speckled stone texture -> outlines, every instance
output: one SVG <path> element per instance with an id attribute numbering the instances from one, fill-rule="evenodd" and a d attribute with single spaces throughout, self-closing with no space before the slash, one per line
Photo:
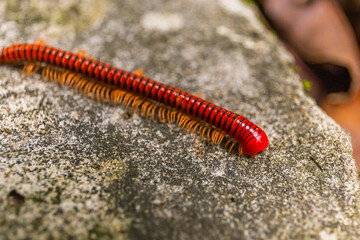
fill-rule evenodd
<path id="1" fill-rule="evenodd" d="M 82 1 L 32 1 L 0 1 L 0 47 L 6 46 L 17 41 L 31 42 L 39 38 L 46 39 L 48 44 L 73 51 L 84 49 L 94 57 L 127 70 L 144 69 L 145 75 L 193 93 L 198 93 L 217 104 L 247 117 L 267 131 L 270 142 L 269 149 L 253 159 L 229 153 L 222 145 L 214 147 L 197 137 L 189 136 L 176 126 L 171 126 L 144 119 L 137 114 L 132 115 L 128 109 L 102 104 L 49 82 L 43 82 L 38 74 L 31 76 L 22 75 L 19 67 L 0 66 L 0 239 L 31 239 L 95 238 L 134 239 L 358 239 L 360 235 L 359 220 L 359 184 L 357 170 L 352 155 L 350 136 L 321 111 L 303 89 L 301 81 L 293 69 L 292 59 L 275 36 L 260 23 L 255 7 L 239 0 L 194 0 L 172 1 L 162 0 Z"/>

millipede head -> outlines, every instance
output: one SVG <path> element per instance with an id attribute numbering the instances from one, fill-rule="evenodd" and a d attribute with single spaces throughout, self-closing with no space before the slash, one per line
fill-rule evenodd
<path id="1" fill-rule="evenodd" d="M 257 131 L 255 131 L 251 133 L 252 137 L 248 140 L 242 143 L 242 152 L 245 154 L 251 155 L 253 156 L 260 152 L 264 151 L 267 147 L 269 142 L 267 136 L 265 132 L 261 130 L 261 132 Z"/>

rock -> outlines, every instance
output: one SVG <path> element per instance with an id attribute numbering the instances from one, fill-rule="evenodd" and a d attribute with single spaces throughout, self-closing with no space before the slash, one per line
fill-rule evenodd
<path id="1" fill-rule="evenodd" d="M 18 67 L 0 66 L 0 228 L 1 238 L 59 238 L 206 239 L 353 239 L 360 237 L 359 218 L 359 186 L 357 169 L 352 154 L 350 136 L 321 111 L 304 90 L 301 81 L 293 69 L 292 59 L 275 36 L 261 25 L 254 6 L 235 0 L 181 1 L 147 0 L 99 1 L 92 0 L 72 1 L 61 1 L 54 7 L 50 1 L 41 0 L 36 5 L 0 3 L 0 46 L 8 46 L 17 40 L 31 42 L 41 36 L 50 45 L 74 51 L 84 49 L 97 58 L 127 70 L 144 69 L 145 75 L 193 93 L 197 93 L 223 107 L 246 116 L 266 131 L 270 141 L 270 147 L 255 158 L 237 156 L 221 146 L 214 147 L 197 137 L 191 137 L 177 127 L 143 119 L 139 114 L 130 115 L 130 110 L 96 102 L 70 90 L 41 80 L 39 74 L 24 77 Z M 161 21 L 165 22 L 159 28 L 145 21 Z M 171 19 L 170 24 L 165 23 L 166 19 Z"/>

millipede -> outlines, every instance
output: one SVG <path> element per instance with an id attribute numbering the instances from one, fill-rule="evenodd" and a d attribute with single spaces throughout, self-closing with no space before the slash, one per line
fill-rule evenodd
<path id="1" fill-rule="evenodd" d="M 32 43 L 19 43 L 3 48 L 0 54 L 0 64 L 24 65 L 23 71 L 29 75 L 41 70 L 43 79 L 71 87 L 87 96 L 102 102 L 107 102 L 114 105 L 119 104 L 130 107 L 133 113 L 139 109 L 141 116 L 156 118 L 161 122 L 176 123 L 183 129 L 192 134 L 198 132 L 203 140 L 219 145 L 224 141 L 226 135 L 229 139 L 225 144 L 225 148 L 229 146 L 229 152 L 237 147 L 239 155 L 243 153 L 254 157 L 268 147 L 268 139 L 266 133 L 259 127 L 244 117 L 223 108 L 201 98 L 179 89 L 143 76 L 142 70 L 132 71 L 126 71 L 95 59 L 86 55 L 84 51 L 74 53 L 46 45 L 43 41 L 36 41 Z"/>

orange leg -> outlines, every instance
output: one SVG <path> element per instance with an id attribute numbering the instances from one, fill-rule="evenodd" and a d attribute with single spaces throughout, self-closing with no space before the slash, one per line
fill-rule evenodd
<path id="1" fill-rule="evenodd" d="M 36 39 L 34 42 L 34 44 L 45 45 L 46 43 L 46 41 L 42 39 Z"/>
<path id="2" fill-rule="evenodd" d="M 144 73 L 143 69 L 135 69 L 137 70 L 133 71 L 133 73 L 139 76 L 143 76 L 143 71 Z"/>

